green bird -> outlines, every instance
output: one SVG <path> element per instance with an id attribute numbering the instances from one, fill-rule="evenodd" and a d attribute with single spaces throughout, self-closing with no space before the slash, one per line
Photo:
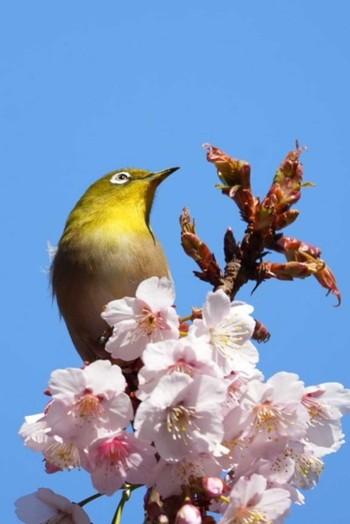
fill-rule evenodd
<path id="1" fill-rule="evenodd" d="M 84 361 L 92 361 L 106 356 L 103 343 L 107 325 L 101 317 L 101 312 L 109 301 L 127 296 L 134 296 L 137 287 L 141 281 L 152 276 L 171 278 L 168 263 L 162 247 L 152 231 L 150 224 L 150 213 L 158 184 L 179 168 L 175 167 L 158 172 L 151 172 L 134 168 L 121 169 L 107 174 L 90 186 L 77 203 L 69 215 L 51 267 L 52 290 L 73 342 L 78 352 Z"/>

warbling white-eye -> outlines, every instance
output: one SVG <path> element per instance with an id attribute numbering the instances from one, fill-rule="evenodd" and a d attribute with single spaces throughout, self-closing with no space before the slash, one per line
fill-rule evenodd
<path id="1" fill-rule="evenodd" d="M 52 264 L 51 273 L 53 293 L 56 297 L 59 309 L 66 323 L 74 345 L 84 361 L 92 361 L 104 355 L 103 338 L 107 325 L 101 317 L 104 306 L 111 300 L 134 295 L 137 287 L 141 281 L 152 276 L 170 276 L 167 260 L 160 244 L 154 235 L 150 226 L 150 214 L 156 189 L 161 182 L 178 168 L 174 167 L 160 172 L 151 172 L 133 168 L 114 171 L 103 177 L 89 187 L 69 215 Z"/>

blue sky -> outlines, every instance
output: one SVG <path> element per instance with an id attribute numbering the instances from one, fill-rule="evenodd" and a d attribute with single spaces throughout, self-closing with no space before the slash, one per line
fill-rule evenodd
<path id="1" fill-rule="evenodd" d="M 179 241 L 178 215 L 187 205 L 196 219 L 199 232 L 222 261 L 222 236 L 229 225 L 240 235 L 243 229 L 234 205 L 217 191 L 214 167 L 207 163 L 201 144 L 208 141 L 251 163 L 255 193 L 264 194 L 279 163 L 298 140 L 310 150 L 304 154 L 305 179 L 316 183 L 316 189 L 306 189 L 298 208 L 302 214 L 288 234 L 321 246 L 324 257 L 336 273 L 343 296 L 343 305 L 336 309 L 334 296 L 329 298 L 313 279 L 294 283 L 268 282 L 250 297 L 249 285 L 238 297 L 255 305 L 257 317 L 267 324 L 273 335 L 269 343 L 261 347 L 261 368 L 267 377 L 281 369 L 298 373 L 308 385 L 337 380 L 350 387 L 348 236 L 346 228 L 349 223 L 349 39 L 348 24 L 350 9 L 347 0 L 319 1 L 292 0 L 212 1 L 91 1 L 57 2 L 14 0 L 0 7 L 1 75 L 0 81 L 2 202 L 0 217 L 2 232 L 2 325 L 3 367 L 1 417 L 3 430 L 1 522 L 14 523 L 13 500 L 44 485 L 78 501 L 93 493 L 88 476 L 78 472 L 45 475 L 40 456 L 24 448 L 16 433 L 25 415 L 41 411 L 47 399 L 41 394 L 53 369 L 81 365 L 49 294 L 46 240 L 58 241 L 68 212 L 89 184 L 110 170 L 126 166 L 157 170 L 176 165 L 182 166 L 159 190 L 152 217 L 153 228 L 165 247 L 176 285 L 178 310 L 185 315 L 192 305 L 201 305 L 209 288 L 191 275 L 195 265 L 183 254 Z M 350 419 L 343 424 L 349 440 L 337 454 L 326 458 L 326 470 L 316 490 L 306 493 L 306 506 L 293 509 L 290 524 L 325 523 L 347 520 L 350 452 Z M 95 524 L 111 522 L 115 499 L 92 502 L 87 508 Z M 142 522 L 140 500 L 136 497 L 124 522 Z"/>

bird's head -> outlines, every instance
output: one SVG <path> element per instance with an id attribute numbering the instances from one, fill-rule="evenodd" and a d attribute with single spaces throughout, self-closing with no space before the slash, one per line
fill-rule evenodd
<path id="1" fill-rule="evenodd" d="M 107 204 L 109 202 L 113 205 L 126 205 L 129 207 L 132 205 L 139 205 L 142 201 L 146 206 L 146 208 L 150 208 L 153 200 L 156 189 L 161 182 L 179 168 L 179 167 L 169 168 L 159 172 L 152 172 L 135 168 L 123 168 L 109 173 L 97 181 L 88 189 L 83 197 L 84 200 L 91 199 Z"/>
<path id="2" fill-rule="evenodd" d="M 66 226 L 69 231 L 77 225 L 81 226 L 86 225 L 89 229 L 91 224 L 95 227 L 102 223 L 113 223 L 118 222 L 121 226 L 124 222 L 126 227 L 141 224 L 141 217 L 143 223 L 148 223 L 155 192 L 159 184 L 179 168 L 173 167 L 158 172 L 154 172 L 133 168 L 124 168 L 110 172 L 91 185 L 79 200 L 69 217 Z"/>

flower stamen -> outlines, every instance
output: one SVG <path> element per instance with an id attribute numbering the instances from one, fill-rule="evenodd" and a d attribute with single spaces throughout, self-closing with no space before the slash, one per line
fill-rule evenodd
<path id="1" fill-rule="evenodd" d="M 196 425 L 194 420 L 195 412 L 194 408 L 191 408 L 181 405 L 168 408 L 167 412 L 166 423 L 167 428 L 168 432 L 172 434 L 172 438 L 175 440 L 183 440 L 185 443 L 192 438 L 191 434 L 192 426 L 195 426 L 198 430 L 198 426 Z"/>

